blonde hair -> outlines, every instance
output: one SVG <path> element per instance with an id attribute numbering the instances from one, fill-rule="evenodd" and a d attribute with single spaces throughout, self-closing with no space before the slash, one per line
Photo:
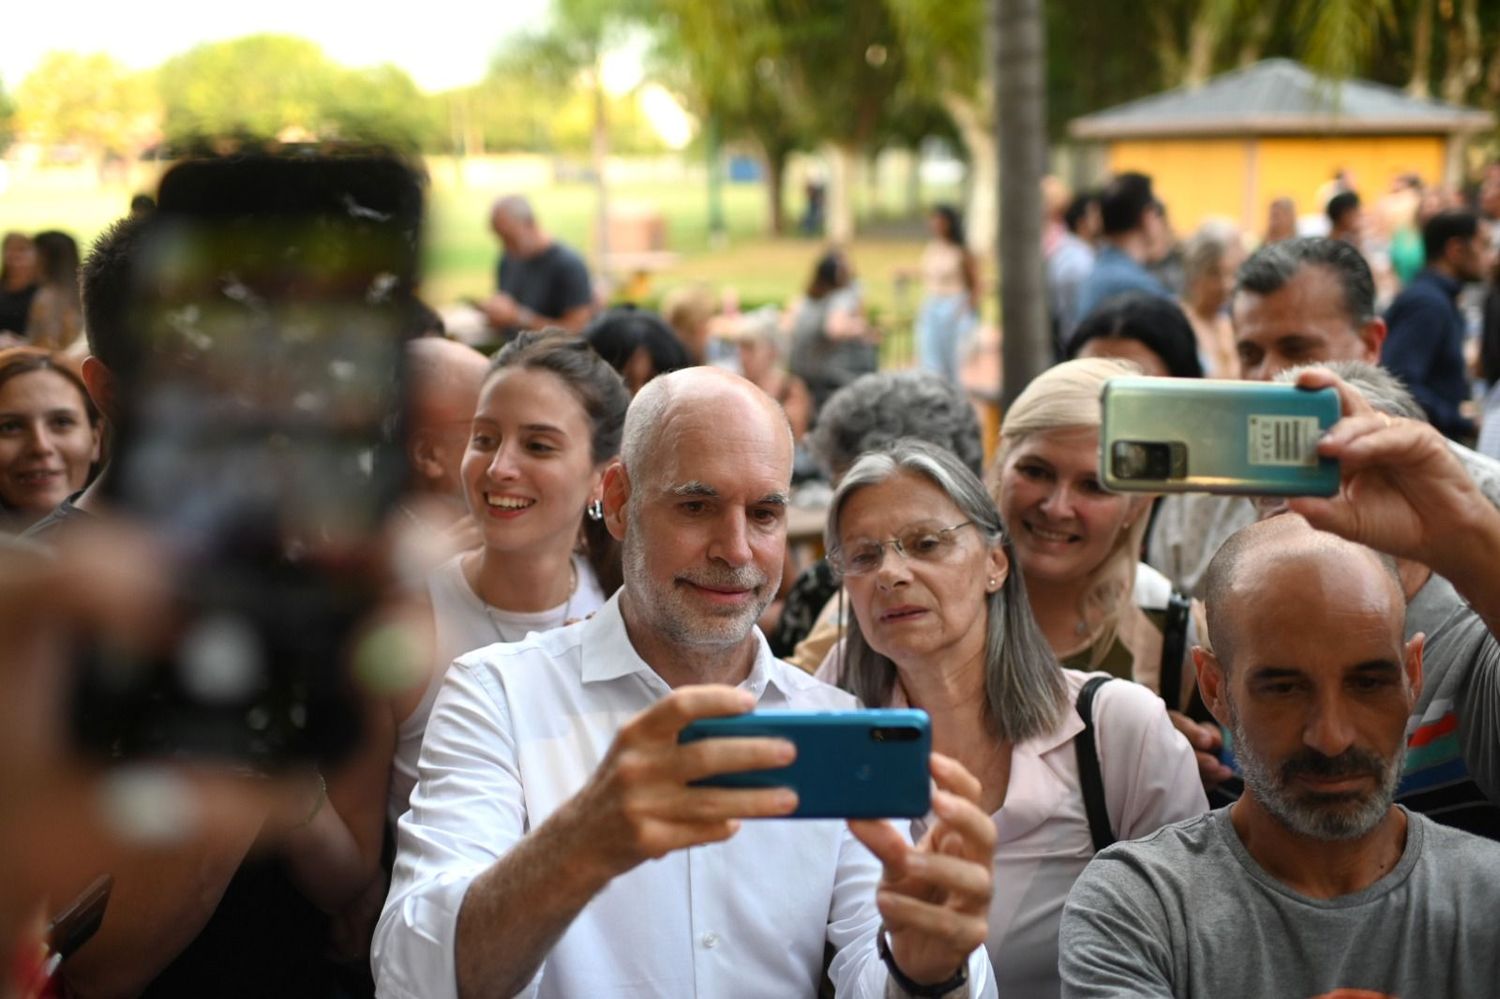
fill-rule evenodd
<path id="1" fill-rule="evenodd" d="M 1057 364 L 1032 380 L 1004 416 L 998 452 L 991 473 L 990 489 L 997 505 L 1001 505 L 1001 471 L 1018 445 L 1034 433 L 1072 429 L 1098 429 L 1101 424 L 1100 395 L 1106 381 L 1115 377 L 1141 375 L 1141 369 L 1134 362 L 1107 358 L 1085 358 Z M 1079 610 L 1092 638 L 1091 666 L 1098 666 L 1114 643 L 1122 607 L 1127 607 L 1132 595 L 1135 570 L 1149 517 L 1140 514 L 1121 532 L 1100 564 L 1094 570 Z"/>
<path id="2" fill-rule="evenodd" d="M 696 284 L 676 287 L 662 298 L 661 313 L 669 326 L 681 336 L 690 337 L 719 312 L 719 303 L 713 291 L 705 285 Z"/>

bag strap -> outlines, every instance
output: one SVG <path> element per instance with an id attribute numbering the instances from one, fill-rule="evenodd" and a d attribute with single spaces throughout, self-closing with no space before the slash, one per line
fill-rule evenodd
<path id="1" fill-rule="evenodd" d="M 1183 660 L 1186 649 L 1187 632 L 1191 606 L 1191 600 L 1180 591 L 1172 589 L 1166 609 L 1162 637 L 1162 656 L 1160 666 L 1159 692 L 1169 710 L 1181 710 L 1178 700 L 1181 689 Z"/>
<path id="2" fill-rule="evenodd" d="M 1076 711 L 1083 721 L 1084 727 L 1075 740 L 1075 745 L 1081 786 L 1091 835 L 1096 853 L 1116 841 L 1111 825 L 1094 735 L 1092 716 L 1092 703 L 1097 689 L 1112 678 L 1099 675 L 1088 680 L 1081 689 L 1076 702 Z"/>

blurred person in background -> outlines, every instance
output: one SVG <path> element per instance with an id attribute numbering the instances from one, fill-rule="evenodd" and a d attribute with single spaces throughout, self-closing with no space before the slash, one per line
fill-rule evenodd
<path id="1" fill-rule="evenodd" d="M 978 320 L 979 304 L 979 280 L 977 260 L 967 247 L 962 219 L 956 209 L 949 205 L 937 205 L 928 216 L 929 240 L 924 248 L 920 266 L 923 294 L 915 324 L 917 368 L 938 373 L 955 382 L 959 380 L 962 356 Z"/>
<path id="2" fill-rule="evenodd" d="M 6 233 L 0 246 L 0 338 L 9 335 L 11 345 L 22 343 L 32 302 L 40 286 L 40 273 L 36 250 L 32 239 L 24 233 L 13 231 Z M 0 340 L 0 346 L 4 346 L 6 341 Z"/>
<path id="3" fill-rule="evenodd" d="M 794 441 L 801 444 L 811 425 L 813 411 L 811 394 L 800 378 L 791 374 L 781 362 L 780 353 L 779 313 L 770 306 L 739 316 L 732 332 L 726 337 L 736 345 L 740 373 L 783 407 L 792 430 Z"/>
<path id="4" fill-rule="evenodd" d="M 1133 683 L 1107 683 L 1092 689 L 1089 708 L 1079 698 L 1089 679 L 1084 672 L 1059 667 L 1028 606 L 1028 585 L 1001 520 L 979 477 L 952 453 L 922 442 L 900 441 L 887 451 L 864 454 L 846 474 L 830 505 L 825 544 L 841 574 L 852 610 L 840 658 L 824 668 L 865 705 L 920 708 L 930 714 L 934 750 L 957 758 L 981 783 L 979 803 L 999 831 L 994 853 L 995 887 L 986 946 L 1001 994 L 1034 997 L 1058 996 L 1058 927 L 1067 893 L 1101 842 L 1140 837 L 1208 810 L 1191 750 L 1171 724 L 1159 698 Z M 1109 827 L 1096 828 L 1085 799 L 1084 750 L 1078 744 L 1088 709 Z"/>
<path id="5" fill-rule="evenodd" d="M 1059 360 L 1062 356 L 1065 346 L 1081 318 L 1078 308 L 1080 291 L 1094 264 L 1096 243 L 1101 229 L 1098 193 L 1085 191 L 1074 198 L 1063 213 L 1064 229 L 1054 250 L 1045 260 L 1045 277 L 1055 350 Z"/>
<path id="6" fill-rule="evenodd" d="M 461 468 L 463 493 L 483 541 L 479 548 L 458 555 L 432 571 L 425 585 L 433 622 L 435 647 L 428 676 L 396 701 L 397 740 L 387 813 L 393 824 L 405 811 L 418 775 L 417 764 L 428 719 L 450 662 L 465 653 L 498 642 L 513 642 L 590 616 L 621 584 L 618 548 L 604 527 L 600 505 L 604 468 L 617 456 L 629 397 L 619 376 L 584 342 L 561 330 L 522 333 L 498 353 L 481 390 Z"/>
<path id="7" fill-rule="evenodd" d="M 1382 365 L 1405 381 L 1435 427 L 1450 439 L 1472 442 L 1478 428 L 1462 410 L 1472 395 L 1464 351 L 1468 326 L 1457 301 L 1466 283 L 1482 280 L 1486 253 L 1485 238 L 1474 212 L 1440 212 L 1423 225 L 1423 246 L 1427 264 L 1391 304 L 1384 317 L 1388 332 L 1380 353 Z"/>
<path id="8" fill-rule="evenodd" d="M 1166 241 L 1163 209 L 1153 193 L 1151 177 L 1131 172 L 1115 176 L 1100 193 L 1102 236 L 1091 272 L 1080 289 L 1077 308 L 1080 315 L 1087 315 L 1106 299 L 1128 291 L 1137 291 L 1171 298 L 1170 290 L 1147 269 Z"/>
<path id="9" fill-rule="evenodd" d="M 1140 293 L 1127 293 L 1109 299 L 1083 320 L 1068 343 L 1066 358 L 1112 358 L 1132 362 L 1148 376 L 1202 378 L 1204 374 L 1193 330 L 1187 317 L 1174 301 Z"/>
<path id="10" fill-rule="evenodd" d="M 479 305 L 492 329 L 508 340 L 521 330 L 555 326 L 576 333 L 582 331 L 596 310 L 589 270 L 580 256 L 541 228 L 529 200 L 513 194 L 496 200 L 491 211 L 491 228 L 504 247 L 496 276 L 496 293 Z"/>
<path id="11" fill-rule="evenodd" d="M 1204 224 L 1187 243 L 1183 251 L 1184 285 L 1181 303 L 1196 338 L 1205 376 L 1213 378 L 1230 378 L 1235 374 L 1237 363 L 1233 332 L 1227 308 L 1234 283 L 1234 275 L 1244 259 L 1237 230 L 1227 223 L 1208 222 Z"/>
<path id="12" fill-rule="evenodd" d="M 1188 600 L 1167 579 L 1139 560 L 1152 497 L 1106 492 L 1098 478 L 1100 391 L 1110 378 L 1140 373 L 1130 362 L 1103 359 L 1064 362 L 1035 378 L 1014 402 L 1004 424 L 993 476 L 994 494 L 1017 557 L 1015 568 L 1024 576 L 1035 616 L 1052 652 L 1069 668 L 1101 671 L 1140 683 L 1161 695 L 1176 725 L 1194 746 L 1204 786 L 1212 787 L 1232 774 L 1216 758 L 1221 738 L 1196 690 L 1190 650 L 1201 632 Z"/>
<path id="13" fill-rule="evenodd" d="M 682 343 L 691 365 L 709 364 L 720 360 L 728 352 L 716 350 L 712 334 L 715 320 L 719 313 L 720 300 L 709 287 L 701 284 L 676 287 L 663 296 L 661 303 L 661 315 Z"/>
<path id="14" fill-rule="evenodd" d="M 1483 302 L 1478 374 L 1486 387 L 1481 424 L 1476 449 L 1489 457 L 1500 459 L 1500 254 L 1494 254 L 1487 291 Z"/>
<path id="15" fill-rule="evenodd" d="M 1365 233 L 1365 224 L 1361 199 L 1354 190 L 1345 190 L 1334 195 L 1328 201 L 1325 210 L 1329 225 L 1327 238 L 1340 240 L 1362 250 Z"/>
<path id="16" fill-rule="evenodd" d="M 1183 253 L 1184 249 L 1174 227 L 1166 204 L 1157 199 L 1156 204 L 1161 223 L 1155 232 L 1155 240 L 1150 249 L 1146 267 L 1149 273 L 1156 278 L 1176 297 L 1182 297 L 1185 285 Z"/>
<path id="17" fill-rule="evenodd" d="M 1284 196 L 1273 199 L 1268 206 L 1267 215 L 1267 225 L 1261 245 L 1266 245 L 1295 237 L 1297 233 L 1297 216 L 1295 203 L 1292 198 Z"/>
<path id="18" fill-rule="evenodd" d="M 878 358 L 875 347 L 880 335 L 865 318 L 862 291 L 842 251 L 835 248 L 827 251 L 817 262 L 805 293 L 791 303 L 783 316 L 783 326 L 790 336 L 788 369 L 804 381 L 813 395 L 815 410 L 819 410 L 836 391 L 860 376 L 877 370 Z"/>
<path id="19" fill-rule="evenodd" d="M 411 473 L 412 489 L 405 506 L 414 524 L 420 526 L 433 548 L 423 552 L 422 562 L 429 569 L 462 550 L 478 546 L 481 540 L 473 519 L 468 513 L 461 477 L 461 463 L 466 450 L 480 389 L 489 369 L 489 359 L 472 347 L 437 336 L 419 336 L 407 342 L 406 349 L 409 423 L 405 448 Z"/>
<path id="20" fill-rule="evenodd" d="M 682 342 L 669 325 L 655 313 L 632 305 L 615 306 L 600 314 L 584 331 L 584 339 L 622 378 L 629 393 L 633 396 L 649 381 L 662 374 L 692 366 L 693 362 Z"/>
<path id="21" fill-rule="evenodd" d="M 77 243 L 71 236 L 59 231 L 50 230 L 35 235 L 34 242 L 42 283 L 32 303 L 27 322 L 26 335 L 33 344 L 47 349 L 64 350 L 76 343 L 82 331 L 82 309 L 79 285 L 80 258 Z"/>
<path id="22" fill-rule="evenodd" d="M 99 415 L 79 375 L 53 353 L 36 348 L 18 347 L 0 350 L 0 510 L 8 529 L 21 532 L 48 514 L 69 497 L 83 489 L 101 455 L 102 428 Z"/>

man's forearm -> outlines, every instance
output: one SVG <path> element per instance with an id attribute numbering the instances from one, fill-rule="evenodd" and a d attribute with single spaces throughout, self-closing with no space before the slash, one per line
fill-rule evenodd
<path id="1" fill-rule="evenodd" d="M 1485 501 L 1478 512 L 1479 522 L 1474 529 L 1455 531 L 1455 540 L 1459 542 L 1454 551 L 1443 560 L 1443 564 L 1432 564 L 1432 569 L 1447 578 L 1485 623 L 1492 635 L 1500 638 L 1500 558 L 1500 512 Z"/>
<path id="2" fill-rule="evenodd" d="M 564 807 L 471 883 L 459 912 L 455 945 L 455 966 L 460 999 L 488 996 L 511 996 L 521 991 L 535 974 L 559 938 L 588 902 L 607 885 L 612 875 L 601 866 L 582 859 L 591 855 Z"/>

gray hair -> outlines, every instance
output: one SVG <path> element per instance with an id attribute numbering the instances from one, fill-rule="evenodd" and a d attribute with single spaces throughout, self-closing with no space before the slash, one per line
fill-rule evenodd
<path id="1" fill-rule="evenodd" d="M 1427 416 L 1400 378 L 1378 365 L 1359 360 L 1341 360 L 1302 365 L 1281 371 L 1274 377 L 1278 382 L 1294 383 L 1302 372 L 1318 366 L 1329 369 L 1355 389 L 1378 411 L 1393 416 L 1427 422 Z"/>
<path id="2" fill-rule="evenodd" d="M 917 438 L 953 452 L 976 475 L 982 474 L 984 456 L 980 428 L 974 408 L 962 390 L 934 372 L 906 371 L 866 374 L 835 392 L 820 410 L 810 441 L 813 452 L 833 478 L 848 470 L 862 453 L 885 447 L 902 438 Z"/>
<path id="3" fill-rule="evenodd" d="M 852 494 L 903 472 L 919 475 L 941 489 L 973 524 L 989 546 L 1000 545 L 1010 565 L 1004 585 L 988 596 L 985 653 L 985 715 L 996 737 L 1014 743 L 1052 731 L 1061 722 L 1070 702 L 1062 671 L 1031 610 L 1018 562 L 1006 535 L 998 512 L 977 474 L 954 454 L 922 440 L 908 439 L 895 442 L 888 450 L 866 454 L 846 473 L 830 504 L 824 540 L 829 552 L 839 548 L 841 509 Z M 853 615 L 846 626 L 841 685 L 868 705 L 888 704 L 896 677 L 896 664 L 870 647 Z"/>
<path id="4" fill-rule="evenodd" d="M 1373 275 L 1362 254 L 1347 242 L 1323 237 L 1299 237 L 1262 246 L 1239 268 L 1234 294 L 1244 292 L 1268 296 L 1280 290 L 1306 266 L 1320 266 L 1329 271 L 1338 281 L 1342 291 L 1346 316 L 1353 325 L 1360 326 L 1375 318 L 1375 291 Z"/>
<path id="5" fill-rule="evenodd" d="M 620 448 L 620 459 L 633 483 L 650 468 L 655 443 L 655 433 L 661 425 L 671 401 L 671 380 L 664 377 L 657 377 L 646 383 L 631 401 L 625 417 Z"/>
<path id="6" fill-rule="evenodd" d="M 1185 244 L 1182 255 L 1185 284 L 1189 285 L 1200 276 L 1219 267 L 1238 237 L 1237 232 L 1231 224 L 1221 221 L 1211 221 L 1204 224 Z"/>

